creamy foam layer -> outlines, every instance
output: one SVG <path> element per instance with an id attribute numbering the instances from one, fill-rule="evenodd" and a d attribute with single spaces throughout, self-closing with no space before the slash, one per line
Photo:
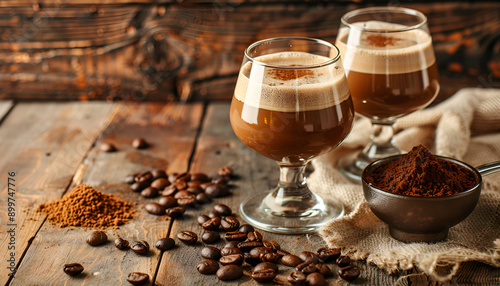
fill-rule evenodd
<path id="1" fill-rule="evenodd" d="M 258 57 L 255 60 L 278 68 L 269 68 L 257 63 L 247 62 L 241 69 L 235 89 L 235 98 L 252 106 L 270 110 L 290 112 L 322 109 L 338 104 L 350 96 L 348 85 L 340 61 L 322 67 L 298 69 L 289 69 L 294 67 L 318 65 L 329 60 L 329 58 L 301 52 L 282 52 Z"/>
<path id="2" fill-rule="evenodd" d="M 435 63 L 435 57 L 432 45 L 431 37 L 424 31 L 417 29 L 406 31 L 385 33 L 367 32 L 353 28 L 341 28 L 336 43 L 341 52 L 345 69 L 364 73 L 379 74 L 396 74 L 413 72 L 426 69 Z M 355 23 L 354 25 L 364 29 L 389 31 L 400 30 L 408 27 L 406 26 L 377 21 Z"/>

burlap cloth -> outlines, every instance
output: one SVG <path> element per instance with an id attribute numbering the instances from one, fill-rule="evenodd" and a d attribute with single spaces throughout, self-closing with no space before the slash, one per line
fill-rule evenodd
<path id="1" fill-rule="evenodd" d="M 340 200 L 344 205 L 347 213 L 343 217 L 329 221 L 318 232 L 330 247 L 341 247 L 342 251 L 353 259 L 366 261 L 392 273 L 399 270 L 407 270 L 415 267 L 437 281 L 446 281 L 452 278 L 461 263 L 467 261 L 479 261 L 500 268 L 500 172 L 483 177 L 484 182 L 478 206 L 467 219 L 450 229 L 448 237 L 445 241 L 434 243 L 403 243 L 392 238 L 389 234 L 388 227 L 373 214 L 364 200 L 361 184 L 348 180 L 337 169 L 337 161 L 340 157 L 359 152 L 369 142 L 370 122 L 365 119 L 358 119 L 346 141 L 335 150 L 312 161 L 314 171 L 308 179 L 309 186 L 327 200 Z M 416 112 L 398 120 L 394 126 L 396 131 L 395 142 L 403 151 L 408 151 L 415 145 L 422 144 L 435 154 L 456 158 L 475 166 L 500 160 L 500 90 L 473 88 L 467 88 L 460 91 L 445 101 L 432 107 Z"/>

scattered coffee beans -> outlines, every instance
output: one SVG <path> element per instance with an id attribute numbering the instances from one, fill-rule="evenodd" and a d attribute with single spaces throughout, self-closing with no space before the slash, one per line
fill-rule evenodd
<path id="1" fill-rule="evenodd" d="M 158 196 L 159 194 L 159 192 L 157 188 L 153 187 L 149 186 L 151 187 L 147 187 L 141 191 L 141 195 L 146 198 L 153 198 Z"/>
<path id="2" fill-rule="evenodd" d="M 99 146 L 101 151 L 106 152 L 113 152 L 117 150 L 115 146 L 113 144 L 104 142 L 105 143 L 100 144 L 100 146 Z"/>
<path id="3" fill-rule="evenodd" d="M 220 224 L 224 231 L 235 231 L 239 228 L 240 224 L 240 222 L 235 217 L 229 216 L 225 216 L 220 220 Z"/>
<path id="4" fill-rule="evenodd" d="M 244 260 L 244 256 L 241 254 L 230 254 L 228 255 L 222 256 L 219 260 L 219 262 L 223 265 L 231 265 L 229 264 L 236 265 L 240 265 L 242 264 Z"/>
<path id="5" fill-rule="evenodd" d="M 238 279 L 242 277 L 243 275 L 243 270 L 241 266 L 235 265 L 229 264 L 231 265 L 227 265 L 223 266 L 217 270 L 216 275 L 220 280 L 225 281 L 230 281 Z"/>
<path id="6" fill-rule="evenodd" d="M 340 267 L 344 267 L 349 265 L 351 261 L 350 257 L 348 256 L 339 256 L 336 261 L 337 265 Z"/>
<path id="7" fill-rule="evenodd" d="M 156 242 L 155 247 L 160 250 L 165 251 L 170 249 L 174 247 L 175 245 L 175 240 L 171 238 L 161 238 Z"/>
<path id="8" fill-rule="evenodd" d="M 202 241 L 203 241 L 208 244 L 212 244 L 218 242 L 220 239 L 220 235 L 218 232 L 211 230 L 205 230 L 201 237 Z"/>
<path id="9" fill-rule="evenodd" d="M 108 239 L 106 233 L 102 231 L 98 230 L 97 231 L 93 231 L 87 236 L 86 241 L 89 245 L 94 246 L 96 246 L 105 243 Z"/>
<path id="10" fill-rule="evenodd" d="M 229 216 L 233 213 L 232 212 L 231 208 L 224 204 L 217 204 L 213 207 L 214 211 L 215 211 L 219 213 L 223 216 Z"/>
<path id="11" fill-rule="evenodd" d="M 272 269 L 268 268 L 267 269 L 255 270 L 252 272 L 251 276 L 256 282 L 263 283 L 272 281 L 276 276 L 277 274 L 277 272 Z"/>
<path id="12" fill-rule="evenodd" d="M 201 252 L 201 256 L 207 259 L 218 260 L 221 258 L 221 252 L 217 247 L 211 246 L 206 246 L 202 248 Z"/>
<path id="13" fill-rule="evenodd" d="M 317 251 L 319 259 L 324 262 L 327 262 L 334 261 L 340 256 L 341 252 L 340 248 L 331 249 L 329 248 L 321 248 Z"/>
<path id="14" fill-rule="evenodd" d="M 309 251 L 304 251 L 300 253 L 299 256 L 304 262 L 313 263 L 315 264 L 319 262 L 319 259 L 317 254 Z"/>
<path id="15" fill-rule="evenodd" d="M 161 204 L 152 202 L 153 203 L 147 203 L 144 207 L 147 212 L 154 215 L 161 215 L 165 214 L 165 207 L 162 205 Z"/>
<path id="16" fill-rule="evenodd" d="M 197 265 L 197 270 L 202 274 L 215 274 L 219 269 L 219 265 L 217 261 L 215 260 L 210 259 L 202 262 Z"/>
<path id="17" fill-rule="evenodd" d="M 292 254 L 286 254 L 288 255 L 284 255 L 281 259 L 282 264 L 287 265 L 285 266 L 295 267 L 301 263 L 303 262 L 300 257 L 297 256 Z"/>
<path id="18" fill-rule="evenodd" d="M 333 273 L 328 265 L 321 263 L 317 263 L 316 266 L 318 270 L 319 274 L 320 273 L 326 278 L 333 276 Z"/>
<path id="19" fill-rule="evenodd" d="M 360 274 L 360 271 L 358 267 L 354 266 L 345 266 L 347 267 L 343 267 L 338 270 L 338 275 L 343 279 L 347 281 L 352 281 L 356 279 Z"/>
<path id="20" fill-rule="evenodd" d="M 116 248 L 121 249 L 121 250 L 129 248 L 129 241 L 125 240 L 120 237 L 119 237 L 115 239 L 114 243 Z"/>
<path id="21" fill-rule="evenodd" d="M 305 285 L 306 278 L 305 274 L 299 271 L 293 270 L 295 271 L 290 272 L 290 273 L 287 278 L 287 280 L 290 284 L 295 285 Z"/>
<path id="22" fill-rule="evenodd" d="M 142 254 L 149 252 L 150 247 L 148 243 L 146 241 L 142 240 L 140 241 L 136 241 L 131 244 L 130 247 L 135 253 Z"/>
<path id="23" fill-rule="evenodd" d="M 211 219 L 206 215 L 203 214 L 203 215 L 198 216 L 197 221 L 199 225 L 204 225 L 202 224 L 209 220 Z"/>
<path id="24" fill-rule="evenodd" d="M 179 207 L 174 207 L 166 209 L 165 212 L 166 215 L 171 217 L 172 218 L 177 218 L 181 216 L 185 213 L 186 209 L 184 207 L 178 206 Z"/>
<path id="25" fill-rule="evenodd" d="M 234 247 L 228 246 L 230 247 L 226 247 L 222 248 L 220 252 L 222 256 L 224 256 L 232 254 L 243 254 L 243 253 L 239 248 L 235 247 Z"/>
<path id="26" fill-rule="evenodd" d="M 254 227 L 248 224 L 243 224 L 239 227 L 238 231 L 243 232 L 247 234 L 251 232 L 255 231 Z"/>
<path id="27" fill-rule="evenodd" d="M 218 229 L 221 223 L 221 219 L 219 217 L 215 217 L 213 218 L 208 220 L 202 224 L 203 229 L 208 230 L 214 230 Z"/>
<path id="28" fill-rule="evenodd" d="M 142 138 L 135 138 L 132 142 L 132 147 L 133 147 L 137 149 L 143 149 L 148 147 L 150 145 Z"/>
<path id="29" fill-rule="evenodd" d="M 177 234 L 178 239 L 184 243 L 189 245 L 193 245 L 196 244 L 198 238 L 196 233 L 193 232 L 188 230 L 184 230 Z"/>
<path id="30" fill-rule="evenodd" d="M 312 286 L 323 286 L 327 285 L 327 283 L 323 275 L 317 272 L 315 272 L 307 275 L 306 280 L 307 285 Z"/>
<path id="31" fill-rule="evenodd" d="M 81 264 L 77 263 L 71 263 L 69 264 L 65 264 L 63 270 L 65 273 L 71 276 L 75 276 L 78 275 L 83 272 L 84 268 Z"/>
<path id="32" fill-rule="evenodd" d="M 149 275 L 145 273 L 137 272 L 132 272 L 128 274 L 127 279 L 128 282 L 134 285 L 143 285 L 149 282 Z"/>

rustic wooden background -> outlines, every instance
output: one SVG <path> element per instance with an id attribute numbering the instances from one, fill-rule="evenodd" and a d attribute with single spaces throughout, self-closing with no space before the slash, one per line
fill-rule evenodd
<path id="1" fill-rule="evenodd" d="M 182 100 L 186 101 L 227 100 L 231 98 L 238 70 L 240 66 L 244 49 L 251 43 L 264 38 L 289 35 L 314 37 L 334 42 L 342 15 L 347 11 L 372 5 L 403 6 L 419 10 L 428 16 L 440 73 L 442 90 L 438 100 L 446 98 L 462 87 L 500 87 L 500 1 L 367 1 L 361 0 L 319 1 L 223 0 L 204 1 L 200 0 L 173 1 L 169 0 L 78 0 L 68 1 L 50 0 L 44 1 L 10 0 L 0 2 L 0 99 L 34 100 L 109 100 L 160 101 Z"/>

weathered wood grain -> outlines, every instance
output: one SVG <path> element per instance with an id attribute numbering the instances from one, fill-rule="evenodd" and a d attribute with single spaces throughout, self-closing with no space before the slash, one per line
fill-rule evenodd
<path id="1" fill-rule="evenodd" d="M 11 100 L 6 100 L 4 101 L 0 101 L 0 121 L 1 123 L 4 118 L 4 117 L 11 109 L 14 105 L 14 102 Z"/>
<path id="2" fill-rule="evenodd" d="M 159 261 L 159 251 L 153 246 L 158 239 L 166 236 L 170 225 L 170 221 L 157 221 L 155 216 L 148 213 L 143 209 L 143 205 L 157 199 L 145 199 L 137 193 L 133 193 L 123 181 L 126 175 L 153 169 L 167 169 L 169 173 L 187 171 L 189 159 L 195 144 L 196 135 L 203 111 L 202 104 L 189 105 L 159 104 L 117 104 L 107 119 L 106 128 L 81 165 L 73 180 L 72 185 L 83 183 L 93 186 L 103 192 L 131 202 L 138 202 L 138 212 L 135 219 L 117 229 L 106 229 L 110 242 L 104 245 L 96 247 L 89 246 L 85 241 L 85 237 L 91 231 L 78 228 L 61 229 L 46 222 L 36 236 L 26 254 L 17 276 L 11 285 L 40 285 L 44 284 L 67 285 L 127 285 L 126 277 L 131 272 L 137 271 L 147 273 L 153 278 Z M 147 255 L 139 255 L 130 250 L 117 250 L 112 242 L 118 235 L 131 243 L 138 240 L 145 240 L 150 244 L 151 250 Z M 81 263 L 87 270 L 75 278 L 71 278 L 62 271 L 63 264 L 73 262 Z M 151 146 L 145 149 L 137 150 L 130 145 L 135 137 L 143 137 Z M 117 152 L 104 153 L 98 148 L 103 141 L 116 145 Z M 44 271 L 34 276 L 28 274 L 40 265 L 44 265 Z"/>
<path id="3" fill-rule="evenodd" d="M 35 213 L 35 209 L 38 204 L 59 198 L 66 189 L 78 166 L 97 136 L 101 133 L 100 123 L 108 114 L 112 104 L 102 102 L 84 103 L 70 102 L 72 103 L 18 103 L 1 125 L 0 132 L 0 148 L 2 155 L 0 162 L 0 206 L 0 235 L 0 257 L 5 258 L 10 257 L 12 251 L 17 266 L 33 238 L 42 224 L 45 216 Z M 11 263 L 2 258 L 0 274 L 0 284 L 5 284 L 9 279 L 7 266 Z M 13 199 L 15 204 L 12 216 L 8 214 L 7 203 Z M 13 241 L 7 231 L 13 229 Z M 16 173 L 12 177 L 9 173 Z M 9 186 L 8 182 L 15 183 Z"/>

